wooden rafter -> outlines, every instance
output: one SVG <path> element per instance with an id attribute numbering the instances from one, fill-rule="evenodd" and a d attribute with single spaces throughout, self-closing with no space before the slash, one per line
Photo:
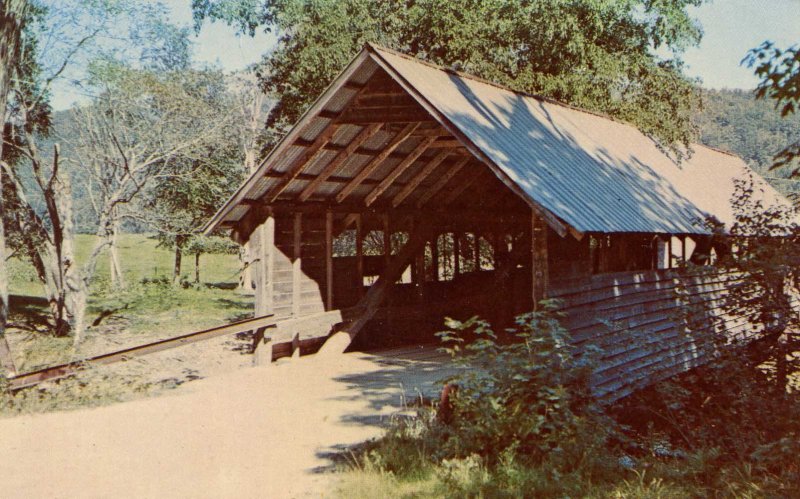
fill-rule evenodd
<path id="1" fill-rule="evenodd" d="M 364 127 L 358 135 L 327 164 L 324 168 L 306 187 L 300 194 L 298 198 L 301 202 L 306 200 L 316 191 L 318 187 L 330 177 L 340 165 L 344 163 L 361 145 L 372 137 L 380 130 L 382 123 L 375 123 Z"/>
<path id="2" fill-rule="evenodd" d="M 446 159 L 450 152 L 446 150 L 441 151 L 416 174 L 395 196 L 392 201 L 392 206 L 395 208 L 401 204 L 425 179 L 429 177 L 438 166 Z"/>
<path id="3" fill-rule="evenodd" d="M 479 178 L 483 177 L 483 170 L 476 170 L 470 175 L 446 194 L 441 203 L 446 206 L 452 203 L 476 182 Z"/>
<path id="4" fill-rule="evenodd" d="M 440 177 L 437 180 L 416 203 L 417 208 L 421 208 L 434 196 L 470 161 L 470 157 L 464 157 L 454 164 Z"/>
<path id="5" fill-rule="evenodd" d="M 332 124 L 319 134 L 319 135 L 295 163 L 283 176 L 280 180 L 263 198 L 267 204 L 273 202 L 286 188 L 302 171 L 305 166 L 310 162 L 322 151 L 324 147 L 332 138 L 338 129 L 338 124 Z"/>
<path id="6" fill-rule="evenodd" d="M 346 199 L 367 177 L 373 173 L 388 156 L 421 125 L 418 123 L 410 123 L 403 128 L 389 143 L 385 148 L 366 165 L 362 169 L 349 183 L 345 185 L 342 189 L 336 196 L 336 202 L 340 203 Z"/>
<path id="7" fill-rule="evenodd" d="M 434 122 L 433 118 L 425 111 L 418 106 L 410 106 L 406 107 L 401 107 L 385 109 L 366 109 L 350 108 L 340 113 L 325 111 L 320 112 L 318 116 L 322 118 L 331 119 L 340 124 L 360 124 L 393 122 L 398 123 L 429 122 Z"/>
<path id="8" fill-rule="evenodd" d="M 431 143 L 435 141 L 435 137 L 426 137 L 415 149 L 410 152 L 408 156 L 399 163 L 365 198 L 365 205 L 369 206 L 403 173 L 427 150 Z"/>

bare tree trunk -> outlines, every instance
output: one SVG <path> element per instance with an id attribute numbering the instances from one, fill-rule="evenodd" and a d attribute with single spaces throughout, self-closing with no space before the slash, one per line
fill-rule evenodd
<path id="1" fill-rule="evenodd" d="M 4 128 L 7 118 L 7 100 L 11 85 L 11 80 L 15 71 L 14 66 L 19 57 L 20 41 L 26 12 L 28 5 L 27 0 L 3 0 L 0 5 L 0 131 Z M 4 210 L 2 187 L 3 172 L 0 168 L 0 363 L 6 372 L 13 375 L 16 371 L 7 341 L 5 337 L 5 330 L 9 312 L 8 299 L 8 278 L 6 266 L 6 246 L 4 225 L 2 217 Z M 3 160 L 3 140 L 0 136 L 0 160 Z"/>
<path id="2" fill-rule="evenodd" d="M 109 260 L 110 274 L 112 286 L 119 288 L 125 288 L 125 283 L 120 262 L 118 250 L 119 223 L 115 221 L 114 225 L 109 248 Z"/>
<path id="3" fill-rule="evenodd" d="M 200 283 L 200 252 L 196 252 L 198 253 L 195 253 L 195 283 L 198 284 Z"/>

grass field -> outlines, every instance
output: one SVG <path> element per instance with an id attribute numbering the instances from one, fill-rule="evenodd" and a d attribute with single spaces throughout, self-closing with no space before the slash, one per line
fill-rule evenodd
<path id="1" fill-rule="evenodd" d="M 200 285 L 171 286 L 174 253 L 157 245 L 156 241 L 146 235 L 126 234 L 120 238 L 119 252 L 126 285 L 124 289 L 113 289 L 110 284 L 108 256 L 102 255 L 90 291 L 86 338 L 77 352 L 71 349 L 72 338 L 54 338 L 48 334 L 44 322 L 46 311 L 45 304 L 40 299 L 43 295 L 42 287 L 29 263 L 19 259 L 12 259 L 9 266 L 11 294 L 22 298 L 12 299 L 9 338 L 19 370 L 26 370 L 153 340 L 218 325 L 251 316 L 253 309 L 253 296 L 243 295 L 236 290 L 240 264 L 236 255 L 201 255 L 201 281 Z M 94 236 L 79 235 L 76 242 L 77 262 L 83 263 L 92 249 Z M 194 283 L 194 256 L 185 255 L 181 280 Z"/>

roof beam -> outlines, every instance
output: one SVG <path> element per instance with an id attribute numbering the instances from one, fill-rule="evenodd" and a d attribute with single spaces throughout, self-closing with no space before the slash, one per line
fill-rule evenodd
<path id="1" fill-rule="evenodd" d="M 321 111 L 318 116 L 322 118 L 333 119 L 336 123 L 345 124 L 364 124 L 381 122 L 382 123 L 390 122 L 399 123 L 434 122 L 434 119 L 425 111 L 415 104 L 414 106 L 392 108 L 376 110 L 377 109 L 368 109 L 348 108 L 342 112 Z"/>
<path id="2" fill-rule="evenodd" d="M 338 124 L 332 124 L 323 130 L 297 161 L 284 175 L 281 179 L 264 197 L 265 203 L 272 203 L 301 172 L 306 165 L 310 162 L 322 151 L 324 146 L 330 141 L 338 129 Z"/>
<path id="3" fill-rule="evenodd" d="M 462 194 L 476 182 L 479 178 L 483 177 L 483 170 L 474 170 L 471 175 L 467 176 L 467 178 L 448 192 L 442 200 L 442 204 L 446 206 L 453 202 Z"/>
<path id="4" fill-rule="evenodd" d="M 376 123 L 365 126 L 357 136 L 342 150 L 324 168 L 306 187 L 300 194 L 298 198 L 301 202 L 307 200 L 318 188 L 318 187 L 330 177 L 340 165 L 344 163 L 361 145 L 372 137 L 380 130 L 382 123 Z"/>
<path id="5" fill-rule="evenodd" d="M 453 165 L 440 177 L 437 180 L 416 203 L 417 208 L 421 208 L 435 195 L 467 164 L 470 161 L 471 157 L 464 157 Z"/>
<path id="6" fill-rule="evenodd" d="M 404 141 L 421 125 L 418 123 L 409 123 L 395 136 L 379 154 L 375 157 L 347 184 L 342 189 L 336 196 L 336 202 L 341 203 L 368 177 L 372 174 L 385 159 Z"/>
<path id="7" fill-rule="evenodd" d="M 450 151 L 442 150 L 415 175 L 395 196 L 392 201 L 392 206 L 395 208 L 401 204 L 427 177 L 431 175 L 436 168 L 445 160 L 450 153 Z"/>
<path id="8" fill-rule="evenodd" d="M 410 152 L 408 156 L 395 167 L 365 198 L 365 205 L 369 206 L 404 172 L 427 150 L 431 143 L 437 139 L 434 137 L 426 137 L 415 149 Z"/>

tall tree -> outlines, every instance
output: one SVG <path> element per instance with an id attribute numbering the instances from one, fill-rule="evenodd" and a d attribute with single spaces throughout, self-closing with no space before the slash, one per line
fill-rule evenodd
<path id="1" fill-rule="evenodd" d="M 0 119 L 4 130 L 7 119 L 7 103 L 13 80 L 17 74 L 19 69 L 21 46 L 21 40 L 25 22 L 29 14 L 30 4 L 25 0 L 4 0 L 0 6 Z M 0 362 L 5 370 L 13 374 L 14 368 L 7 342 L 4 334 L 8 316 L 8 277 L 5 264 L 6 258 L 6 246 L 5 229 L 2 216 L 5 212 L 4 197 L 2 193 L 3 177 L 3 169 L 0 167 Z M 3 146 L 4 141 L 0 136 L 0 161 L 4 161 Z M 4 131 L 0 135 L 4 135 Z"/>
<path id="2" fill-rule="evenodd" d="M 468 0 L 459 3 L 446 0 L 351 0 L 335 1 L 287 0 L 192 0 L 197 27 L 205 19 L 224 20 L 248 35 L 260 28 L 279 34 L 277 46 L 263 58 L 259 74 L 263 88 L 280 98 L 267 123 L 279 133 L 292 124 L 366 42 L 375 42 L 448 67 L 453 67 L 525 91 L 544 95 L 632 122 L 666 146 L 687 145 L 695 137 L 690 115 L 698 97 L 694 84 L 683 75 L 679 56 L 683 49 L 700 41 L 701 29 L 689 16 L 687 7 L 702 4 L 702 0 L 630 0 L 586 1 Z M 668 59 L 659 58 L 653 49 L 663 48 L 675 57 Z M 680 155 L 680 148 L 672 147 L 672 151 Z"/>

